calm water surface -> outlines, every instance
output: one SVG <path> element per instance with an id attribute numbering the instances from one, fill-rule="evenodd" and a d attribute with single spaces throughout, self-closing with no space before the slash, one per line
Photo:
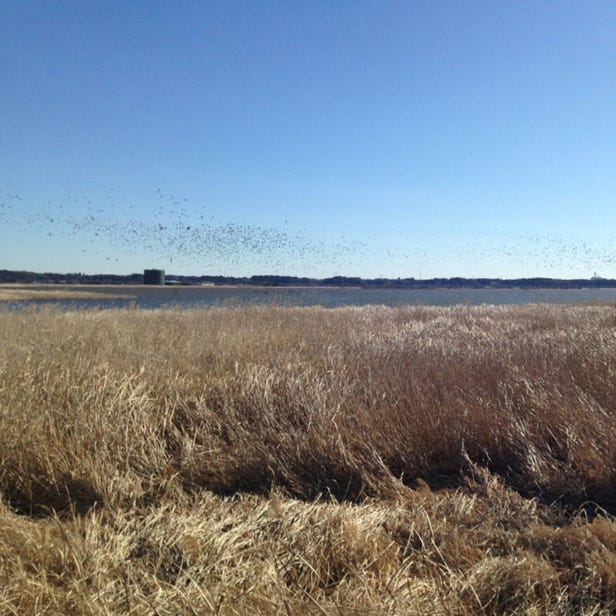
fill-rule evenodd
<path id="1" fill-rule="evenodd" d="M 208 287 L 120 287 L 102 287 L 95 289 L 102 293 L 131 295 L 133 299 L 49 300 L 38 299 L 10 303 L 12 308 L 29 305 L 56 304 L 65 309 L 108 308 L 131 307 L 150 309 L 169 307 L 189 308 L 228 305 L 255 305 L 276 304 L 286 306 L 306 306 L 321 305 L 327 307 L 375 305 L 395 306 L 406 305 L 424 305 L 447 306 L 459 304 L 477 305 L 482 304 L 572 303 L 616 302 L 616 289 L 559 289 L 555 290 L 493 289 L 453 289 L 423 290 L 401 289 L 298 288 Z"/>

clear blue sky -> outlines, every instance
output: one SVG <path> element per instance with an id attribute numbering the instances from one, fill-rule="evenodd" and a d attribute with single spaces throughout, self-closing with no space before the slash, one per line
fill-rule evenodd
<path id="1" fill-rule="evenodd" d="M 316 276 L 491 276 L 616 277 L 616 1 L 324 2 L 274 1 L 112 2 L 2 0 L 0 10 L 0 269 L 129 273 L 159 266 L 172 273 L 246 275 L 268 273 Z"/>

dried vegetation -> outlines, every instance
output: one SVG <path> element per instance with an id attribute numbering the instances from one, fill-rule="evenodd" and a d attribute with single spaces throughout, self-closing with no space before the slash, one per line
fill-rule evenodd
<path id="1" fill-rule="evenodd" d="M 0 311 L 0 612 L 6 614 L 607 614 L 616 611 L 616 321 L 616 306 L 538 306 L 516 307 L 301 308 L 259 307 L 194 310 Z"/>
<path id="2" fill-rule="evenodd" d="M 0 284 L 0 302 L 11 302 L 27 300 L 59 300 L 102 299 L 133 299 L 135 296 L 124 293 L 103 293 L 97 290 L 96 286 L 78 285 L 63 285 L 43 284 L 35 286 L 28 284 L 23 285 L 10 283 Z"/>

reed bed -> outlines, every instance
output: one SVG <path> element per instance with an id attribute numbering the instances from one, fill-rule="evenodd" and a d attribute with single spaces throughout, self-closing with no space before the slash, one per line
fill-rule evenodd
<path id="1" fill-rule="evenodd" d="M 607 614 L 616 611 L 616 317 L 614 306 L 520 306 L 361 308 L 221 307 L 197 310 L 113 310 L 63 311 L 53 308 L 0 311 L 0 614 Z"/>
<path id="2" fill-rule="evenodd" d="M 0 302 L 14 302 L 18 301 L 42 299 L 48 300 L 111 299 L 132 299 L 136 296 L 125 293 L 106 293 L 97 291 L 95 286 L 91 287 L 83 285 L 42 285 L 35 287 L 30 284 L 21 285 L 17 284 L 8 283 L 6 284 L 0 284 Z"/>

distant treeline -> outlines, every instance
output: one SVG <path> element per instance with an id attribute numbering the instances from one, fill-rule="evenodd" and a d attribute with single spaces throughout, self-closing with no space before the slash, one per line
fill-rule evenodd
<path id="1" fill-rule="evenodd" d="M 282 287 L 287 286 L 313 287 L 317 286 L 404 289 L 467 288 L 477 289 L 486 288 L 549 288 L 561 289 L 584 288 L 616 288 L 616 280 L 596 277 L 589 279 L 557 279 L 540 277 L 508 279 L 494 278 L 464 278 L 460 277 L 423 279 L 407 278 L 387 278 L 365 279 L 358 277 L 337 276 L 320 279 L 292 276 L 270 275 L 257 275 L 249 277 L 211 276 L 186 276 L 167 274 L 167 284 L 194 285 L 208 284 L 221 285 L 246 285 Z M 121 285 L 143 283 L 143 273 L 134 273 L 126 275 L 69 273 L 40 273 L 21 271 L 0 270 L 0 283 L 39 283 Z"/>

